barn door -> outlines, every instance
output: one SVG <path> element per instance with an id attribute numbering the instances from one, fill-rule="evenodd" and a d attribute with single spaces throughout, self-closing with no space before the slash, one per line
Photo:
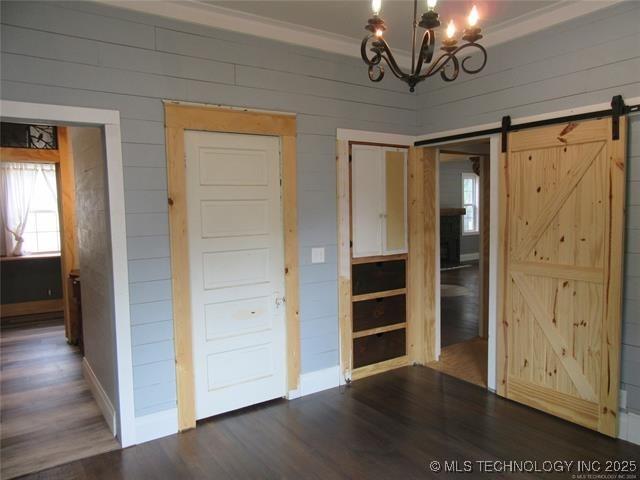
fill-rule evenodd
<path id="1" fill-rule="evenodd" d="M 611 436 L 617 435 L 620 340 L 620 318 L 624 204 L 625 136 L 625 118 L 620 119 L 619 140 L 612 140 L 612 118 L 606 118 L 519 131 L 509 134 L 507 151 L 501 157 L 500 200 L 500 267 L 498 341 L 498 394 Z"/>

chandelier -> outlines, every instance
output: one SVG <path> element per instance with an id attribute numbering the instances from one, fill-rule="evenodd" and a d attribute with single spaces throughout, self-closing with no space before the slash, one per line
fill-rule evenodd
<path id="1" fill-rule="evenodd" d="M 408 84 L 411 92 L 415 91 L 415 85 L 429 77 L 439 73 L 444 81 L 451 82 L 457 78 L 461 70 L 469 74 L 475 74 L 483 69 L 487 61 L 487 53 L 484 47 L 475 42 L 482 38 L 481 31 L 477 24 L 479 18 L 477 9 L 474 5 L 467 19 L 468 25 L 464 30 L 462 38 L 465 42 L 459 46 L 455 37 L 456 27 L 452 19 L 446 28 L 446 38 L 442 40 L 442 54 L 432 62 L 434 56 L 436 36 L 434 29 L 440 26 L 439 15 L 435 10 L 436 0 L 426 0 L 428 11 L 417 21 L 417 0 L 414 0 L 411 66 L 410 73 L 404 72 L 397 63 L 384 37 L 386 26 L 380 14 L 382 0 L 372 0 L 373 17 L 369 19 L 365 29 L 370 33 L 365 36 L 361 45 L 361 55 L 368 68 L 370 81 L 380 82 L 386 72 L 382 63 L 383 59 L 395 76 Z M 478 68 L 467 65 L 473 53 L 481 52 L 482 59 Z M 425 29 L 420 45 L 417 45 L 418 26 Z M 462 50 L 470 54 L 459 60 L 458 55 Z M 373 53 L 370 57 L 367 50 Z"/>

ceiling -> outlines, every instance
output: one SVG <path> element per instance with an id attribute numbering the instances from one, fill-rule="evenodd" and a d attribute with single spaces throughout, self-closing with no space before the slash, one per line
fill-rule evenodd
<path id="1" fill-rule="evenodd" d="M 218 1 L 205 0 L 209 4 L 291 24 L 320 30 L 350 38 L 359 42 L 365 34 L 364 26 L 371 15 L 371 2 L 366 0 L 334 1 L 303 0 L 293 1 L 272 0 L 252 1 L 240 0 Z M 466 17 L 473 4 L 477 5 L 481 16 L 480 24 L 486 32 L 519 19 L 556 7 L 562 0 L 522 0 L 516 1 L 494 0 L 439 0 L 436 10 L 440 15 L 441 23 L 445 24 L 452 18 L 460 29 L 464 26 Z M 386 39 L 394 49 L 411 51 L 411 26 L 414 2 L 410 0 L 383 0 L 381 14 L 387 25 Z M 426 0 L 418 0 L 418 18 L 426 9 Z"/>
<path id="2" fill-rule="evenodd" d="M 364 27 L 371 14 L 370 0 L 228 0 L 224 1 L 200 0 L 95 0 L 119 7 L 194 23 L 233 31 L 354 57 L 360 57 L 360 42 L 366 33 Z M 438 0 L 437 8 L 443 25 L 453 18 L 459 29 L 464 28 L 466 17 L 472 5 L 478 6 L 484 37 L 481 42 L 484 47 L 490 47 L 601 9 L 624 0 Z M 393 49 L 397 61 L 406 67 L 410 62 L 411 40 L 411 23 L 413 15 L 413 0 L 383 0 L 381 14 L 388 27 L 385 37 Z M 426 10 L 426 0 L 418 0 L 418 17 Z"/>

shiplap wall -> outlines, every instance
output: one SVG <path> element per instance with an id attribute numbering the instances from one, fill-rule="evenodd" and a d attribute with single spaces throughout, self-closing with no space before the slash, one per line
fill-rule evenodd
<path id="1" fill-rule="evenodd" d="M 476 76 L 463 78 L 451 84 L 433 82 L 426 88 L 420 88 L 420 117 L 423 133 L 428 133 L 498 121 L 504 115 L 515 117 L 538 114 L 610 101 L 613 95 L 621 94 L 628 98 L 640 96 L 640 1 L 621 2 L 612 7 L 489 49 L 489 61 L 484 71 Z M 628 164 L 624 307 L 623 320 L 622 373 L 623 389 L 627 390 L 629 410 L 640 411 L 640 118 L 637 114 L 630 117 Z"/>
<path id="2" fill-rule="evenodd" d="M 454 161 L 440 162 L 439 169 L 439 182 L 440 208 L 462 208 L 462 172 L 473 173 L 472 165 L 470 161 L 466 160 Z M 460 254 L 470 254 L 479 253 L 479 234 L 473 234 L 469 235 L 461 235 L 460 244 Z"/>
<path id="3" fill-rule="evenodd" d="M 81 274 L 81 293 L 82 301 L 84 356 L 113 405 L 118 404 L 116 394 L 115 337 L 113 302 L 113 275 L 111 262 L 107 203 L 106 166 L 101 128 L 73 127 L 69 129 L 74 161 L 76 216 L 79 262 Z"/>
<path id="4" fill-rule="evenodd" d="M 336 127 L 408 134 L 417 134 L 416 97 L 392 77 L 375 86 L 368 81 L 366 70 L 358 59 L 350 58 L 90 3 L 32 2 L 1 2 L 2 24 L 1 93 L 3 99 L 115 109 L 121 113 L 126 204 L 136 416 L 175 407 L 175 382 L 170 277 L 168 223 L 162 98 L 292 112 L 298 113 L 298 163 L 302 372 L 309 372 L 338 365 L 335 150 Z M 310 249 L 314 246 L 326 247 L 326 264 L 310 264 Z"/>

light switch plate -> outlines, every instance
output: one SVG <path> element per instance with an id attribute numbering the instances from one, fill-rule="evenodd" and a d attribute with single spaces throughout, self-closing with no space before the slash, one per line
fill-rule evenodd
<path id="1" fill-rule="evenodd" d="M 311 249 L 311 262 L 312 264 L 323 263 L 325 262 L 325 248 L 323 247 L 315 247 Z"/>

